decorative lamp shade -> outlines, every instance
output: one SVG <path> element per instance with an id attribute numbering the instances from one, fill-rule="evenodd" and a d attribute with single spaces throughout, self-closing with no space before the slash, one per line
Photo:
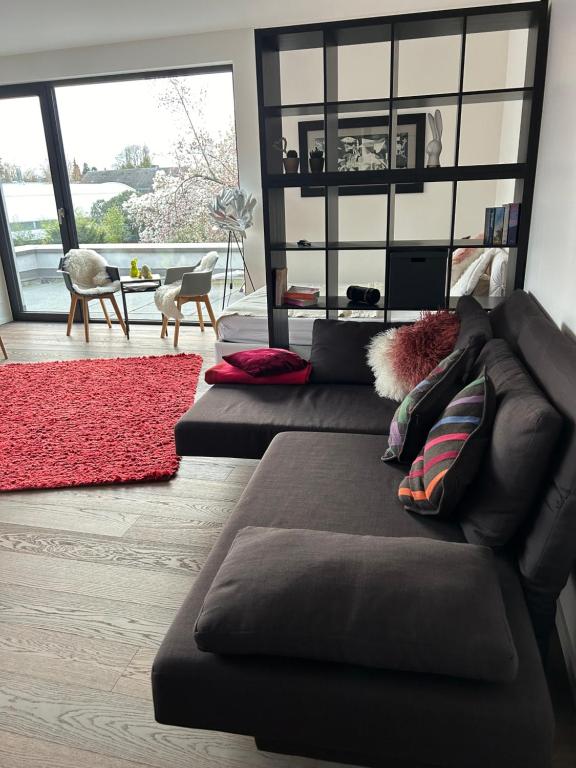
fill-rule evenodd
<path id="1" fill-rule="evenodd" d="M 217 227 L 226 231 L 234 231 L 244 236 L 245 232 L 253 223 L 253 211 L 256 204 L 256 200 L 254 196 L 242 189 L 238 188 L 225 188 L 215 199 L 210 214 Z"/>

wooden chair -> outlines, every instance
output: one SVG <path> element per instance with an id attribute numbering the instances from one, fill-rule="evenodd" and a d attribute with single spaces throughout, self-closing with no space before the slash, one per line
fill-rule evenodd
<path id="1" fill-rule="evenodd" d="M 204 257 L 198 266 L 192 267 L 171 268 L 167 269 L 166 274 L 165 284 L 170 284 L 182 279 L 181 289 L 175 301 L 179 310 L 184 304 L 194 301 L 196 305 L 200 329 L 204 333 L 204 322 L 202 310 L 202 303 L 205 307 L 217 337 L 217 323 L 208 294 L 211 289 L 212 275 L 218 256 L 215 252 Z M 168 337 L 168 317 L 163 315 L 161 334 L 161 338 Z M 175 320 L 174 347 L 178 346 L 179 335 L 181 320 Z"/>
<path id="2" fill-rule="evenodd" d="M 0 350 L 1 350 L 4 357 L 4 359 L 8 359 L 8 356 L 2 339 L 0 336 Z"/>
<path id="3" fill-rule="evenodd" d="M 89 343 L 89 302 L 96 300 L 100 302 L 108 327 L 112 329 L 112 323 L 105 304 L 106 299 L 110 301 L 124 334 L 127 335 L 124 321 L 114 295 L 120 288 L 114 287 L 108 291 L 103 287 L 91 289 L 80 289 L 74 286 L 70 275 L 65 268 L 65 259 L 60 259 L 59 270 L 62 274 L 67 288 L 71 296 L 71 301 L 67 324 L 67 336 L 71 335 L 72 326 L 76 309 L 79 303 L 81 307 L 84 326 L 85 340 Z M 111 281 L 120 283 L 120 276 L 118 268 L 109 266 L 106 269 Z"/>

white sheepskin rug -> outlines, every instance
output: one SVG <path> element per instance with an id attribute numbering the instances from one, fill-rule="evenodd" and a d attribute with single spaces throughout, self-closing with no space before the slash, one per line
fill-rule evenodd
<path id="1" fill-rule="evenodd" d="M 393 340 L 398 332 L 398 328 L 391 328 L 374 336 L 367 347 L 367 361 L 375 376 L 375 390 L 380 397 L 401 401 L 409 391 L 403 385 L 396 376 L 392 367 L 389 355 L 389 351 Z"/>
<path id="2" fill-rule="evenodd" d="M 108 265 L 106 259 L 94 250 L 78 248 L 69 250 L 65 257 L 66 261 L 64 265 L 71 278 L 74 288 L 80 292 L 103 293 L 108 293 L 120 287 L 120 283 L 111 280 L 106 270 Z"/>
<path id="3" fill-rule="evenodd" d="M 155 292 L 154 297 L 155 304 L 159 311 L 168 318 L 181 321 L 185 316 L 177 306 L 176 300 L 181 291 L 182 280 L 159 287 Z M 218 253 L 215 251 L 210 251 L 202 258 L 201 262 L 194 267 L 190 268 L 189 272 L 208 272 L 213 270 L 218 259 Z"/>
<path id="4" fill-rule="evenodd" d="M 162 314 L 169 318 L 176 320 L 182 320 L 184 316 L 182 312 L 178 308 L 176 304 L 176 300 L 181 290 L 181 281 L 159 287 L 154 294 L 155 305 Z"/>

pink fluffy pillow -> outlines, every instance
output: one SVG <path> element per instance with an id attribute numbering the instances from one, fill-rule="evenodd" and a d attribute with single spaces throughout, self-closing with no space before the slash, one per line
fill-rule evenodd
<path id="1" fill-rule="evenodd" d="M 422 312 L 420 320 L 411 325 L 407 325 L 399 328 L 390 345 L 389 353 L 392 367 L 398 379 L 407 391 L 411 390 L 421 381 L 437 366 L 439 362 L 453 351 L 460 327 L 460 322 L 457 315 L 446 310 L 436 312 Z"/>

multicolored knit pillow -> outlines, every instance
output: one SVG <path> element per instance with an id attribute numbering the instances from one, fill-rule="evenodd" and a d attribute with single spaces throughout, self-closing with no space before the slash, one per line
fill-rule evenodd
<path id="1" fill-rule="evenodd" d="M 495 397 L 493 385 L 485 374 L 466 386 L 452 399 L 428 434 L 428 438 L 422 451 L 413 462 L 410 472 L 400 484 L 398 495 L 406 509 L 425 515 L 448 516 L 455 508 L 477 473 L 485 451 L 489 443 L 495 408 Z"/>
<path id="2" fill-rule="evenodd" d="M 438 416 L 461 387 L 470 365 L 474 362 L 478 350 L 476 346 L 455 350 L 445 358 L 430 372 L 428 376 L 409 392 L 395 412 L 390 425 L 389 446 L 382 460 L 387 461 L 395 460 L 407 463 L 412 462 L 423 444 L 430 428 Z"/>

